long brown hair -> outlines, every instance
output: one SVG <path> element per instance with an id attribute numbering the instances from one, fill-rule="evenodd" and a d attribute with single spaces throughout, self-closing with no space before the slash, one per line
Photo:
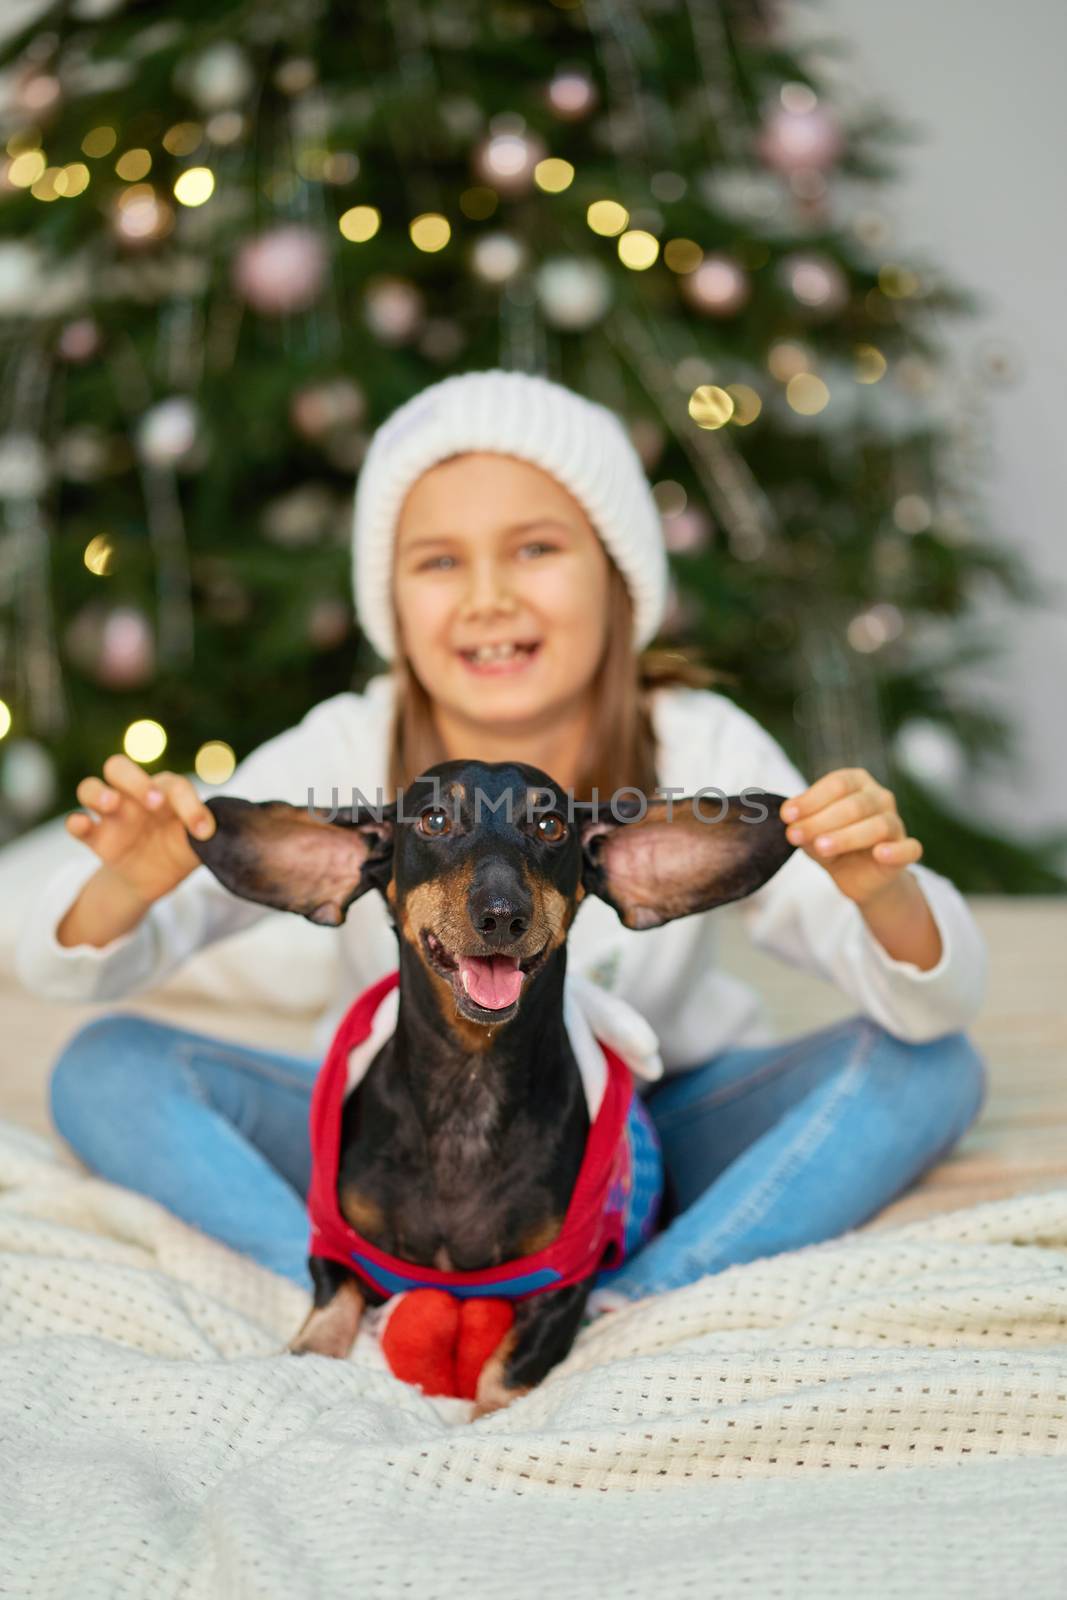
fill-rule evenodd
<path id="1" fill-rule="evenodd" d="M 632 640 L 632 601 L 619 568 L 609 559 L 608 624 L 606 644 L 591 690 L 598 714 L 574 789 L 575 800 L 591 799 L 594 786 L 603 801 L 624 786 L 633 786 L 650 796 L 658 783 L 655 739 L 650 706 L 652 691 L 663 686 L 707 688 L 720 681 L 733 681 L 731 675 L 706 665 L 695 648 L 648 648 L 636 653 Z M 434 723 L 432 699 L 400 649 L 392 667 L 395 694 L 387 779 L 390 801 L 420 773 L 448 757 Z M 401 637 L 394 609 L 395 638 Z"/>

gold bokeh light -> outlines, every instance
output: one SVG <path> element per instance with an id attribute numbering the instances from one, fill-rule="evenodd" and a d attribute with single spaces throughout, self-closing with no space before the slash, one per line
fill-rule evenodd
<path id="1" fill-rule="evenodd" d="M 156 760 L 163 752 L 167 744 L 167 735 L 161 724 L 152 719 L 139 719 L 128 726 L 123 736 L 123 749 L 131 759 L 140 763 L 147 763 Z"/>
<path id="2" fill-rule="evenodd" d="M 428 253 L 434 253 L 444 248 L 451 238 L 451 226 L 446 217 L 439 213 L 424 213 L 414 218 L 408 227 L 412 241 L 419 250 Z"/>
<path id="3" fill-rule="evenodd" d="M 56 192 L 64 198 L 72 198 L 82 193 L 88 187 L 90 180 L 90 173 L 88 168 L 82 161 L 65 165 L 56 181 Z"/>
<path id="4" fill-rule="evenodd" d="M 811 372 L 800 372 L 790 378 L 786 386 L 786 401 L 797 414 L 808 416 L 818 414 L 826 407 L 830 398 L 829 389 L 823 380 Z"/>
<path id="5" fill-rule="evenodd" d="M 81 147 L 83 153 L 93 159 L 98 159 L 109 154 L 114 148 L 117 142 L 117 133 L 111 126 L 98 126 L 87 133 L 82 140 Z"/>
<path id="6" fill-rule="evenodd" d="M 83 554 L 84 566 L 96 576 L 106 576 L 110 574 L 114 555 L 114 547 L 108 535 L 98 535 L 89 541 Z"/>
<path id="7" fill-rule="evenodd" d="M 150 152 L 146 148 L 137 147 L 124 152 L 115 163 L 115 171 L 122 180 L 130 182 L 137 182 L 145 178 L 151 169 L 152 159 Z"/>
<path id="8" fill-rule="evenodd" d="M 664 262 L 671 271 L 681 275 L 689 274 L 697 269 L 701 264 L 704 254 L 702 247 L 696 241 L 682 237 L 669 240 L 664 248 Z"/>
<path id="9" fill-rule="evenodd" d="M 618 202 L 611 200 L 600 200 L 591 203 L 587 209 L 587 222 L 592 231 L 602 236 L 612 237 L 622 233 L 629 223 L 629 212 Z"/>
<path id="10" fill-rule="evenodd" d="M 49 166 L 31 186 L 30 192 L 36 199 L 47 202 L 52 202 L 59 198 L 60 190 L 57 186 L 57 182 L 62 178 L 63 169 L 55 166 Z"/>
<path id="11" fill-rule="evenodd" d="M 45 172 L 47 164 L 44 154 L 38 149 L 19 154 L 12 159 L 7 170 L 8 181 L 15 187 L 30 188 Z"/>
<path id="12" fill-rule="evenodd" d="M 735 405 L 731 421 L 740 426 L 749 425 L 759 417 L 762 409 L 762 401 L 756 390 L 747 384 L 738 383 L 726 386 L 726 391 Z"/>
<path id="13" fill-rule="evenodd" d="M 351 242 L 363 243 L 368 241 L 379 231 L 381 219 L 380 212 L 374 207 L 367 205 L 358 205 L 345 211 L 340 218 L 338 224 L 342 236 Z"/>
<path id="14" fill-rule="evenodd" d="M 567 189 L 575 178 L 575 169 L 571 163 L 560 158 L 548 157 L 538 162 L 534 168 L 534 181 L 539 188 L 548 193 L 560 193 Z"/>
<path id="15" fill-rule="evenodd" d="M 767 358 L 768 369 L 775 378 L 784 383 L 799 373 L 807 370 L 811 358 L 800 344 L 790 341 L 778 341 L 770 348 Z"/>
<path id="16" fill-rule="evenodd" d="M 232 775 L 236 767 L 236 757 L 232 747 L 223 741 L 214 740 L 207 742 L 199 748 L 194 759 L 194 769 L 198 777 L 205 783 L 217 785 L 227 781 Z"/>
<path id="17" fill-rule="evenodd" d="M 627 231 L 620 236 L 617 246 L 619 257 L 623 264 L 631 270 L 640 271 L 646 270 L 654 264 L 659 254 L 659 243 L 655 236 L 644 230 L 635 229 Z"/>
<path id="18" fill-rule="evenodd" d="M 169 154 L 179 157 L 187 156 L 197 149 L 203 138 L 203 130 L 200 124 L 189 121 L 175 124 L 167 130 L 162 139 L 163 146 Z"/>
<path id="19" fill-rule="evenodd" d="M 174 180 L 173 191 L 176 199 L 184 206 L 194 208 L 204 204 L 213 194 L 215 187 L 215 176 L 208 167 L 190 167 L 183 172 Z"/>
<path id="20" fill-rule="evenodd" d="M 731 418 L 736 405 L 727 390 L 715 385 L 701 385 L 694 390 L 688 402 L 689 414 L 699 427 L 710 430 L 716 430 L 724 426 Z"/>
<path id="21" fill-rule="evenodd" d="M 878 382 L 887 371 L 887 362 L 882 352 L 875 347 L 867 344 L 856 345 L 854 352 L 855 362 L 855 376 L 857 381 L 864 384 L 873 384 Z"/>

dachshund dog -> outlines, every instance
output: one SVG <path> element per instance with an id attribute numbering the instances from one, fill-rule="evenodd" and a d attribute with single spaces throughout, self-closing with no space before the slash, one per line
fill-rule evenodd
<path id="1" fill-rule="evenodd" d="M 622 790 L 611 805 L 577 802 L 540 769 L 521 763 L 448 760 L 428 769 L 387 806 L 318 807 L 218 796 L 207 802 L 218 824 L 210 840 L 188 839 L 203 863 L 233 894 L 328 925 L 340 926 L 350 905 L 372 887 L 382 894 L 399 944 L 397 1025 L 344 1103 L 333 1200 L 344 1220 L 374 1247 L 418 1268 L 476 1273 L 546 1249 L 562 1233 L 592 1124 L 578 1066 L 565 1026 L 563 1006 L 567 935 L 584 896 L 598 895 L 633 929 L 648 929 L 749 896 L 773 876 L 793 852 L 777 810 L 785 797 L 751 788 L 731 797 L 703 789 L 696 798 L 647 798 Z M 493 1410 L 532 1388 L 567 1354 L 578 1330 L 598 1263 L 576 1280 L 516 1295 L 513 1325 L 481 1372 L 475 1415 Z M 314 1305 L 288 1350 L 347 1356 L 365 1306 L 383 1304 L 390 1292 L 344 1261 L 311 1253 Z"/>

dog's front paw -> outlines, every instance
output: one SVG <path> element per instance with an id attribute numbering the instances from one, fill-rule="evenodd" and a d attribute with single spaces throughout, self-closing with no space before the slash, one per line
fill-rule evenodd
<path id="1" fill-rule="evenodd" d="M 530 1392 L 532 1386 L 513 1386 L 505 1383 L 505 1369 L 507 1357 L 514 1345 L 514 1334 L 509 1334 L 483 1367 L 478 1380 L 474 1405 L 470 1421 L 504 1408 L 520 1397 Z"/>
<path id="2" fill-rule="evenodd" d="M 287 1353 L 298 1355 L 313 1353 L 337 1359 L 343 1359 L 350 1353 L 351 1343 L 346 1343 L 343 1337 L 321 1327 L 303 1329 L 284 1347 Z"/>
<path id="3" fill-rule="evenodd" d="M 485 1394 L 476 1399 L 470 1417 L 471 1421 L 506 1407 L 516 1399 L 530 1392 L 531 1385 L 509 1389 L 503 1388 L 497 1392 Z"/>
<path id="4" fill-rule="evenodd" d="M 313 1308 L 299 1331 L 285 1348 L 288 1352 L 297 1355 L 312 1353 L 343 1360 L 350 1354 L 356 1338 L 365 1303 L 355 1284 L 349 1281 L 341 1285 L 327 1305 Z"/>

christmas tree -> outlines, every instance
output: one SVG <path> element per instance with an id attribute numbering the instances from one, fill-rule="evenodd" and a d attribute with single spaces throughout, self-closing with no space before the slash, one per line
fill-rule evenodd
<path id="1" fill-rule="evenodd" d="M 929 864 L 969 891 L 1062 888 L 1043 851 L 975 827 L 961 800 L 971 766 L 1011 756 L 1008 729 L 953 687 L 959 668 L 992 647 L 967 627 L 976 584 L 1037 602 L 1029 574 L 984 526 L 956 419 L 942 401 L 936 319 L 968 305 L 930 266 L 894 256 L 874 198 L 902 129 L 835 94 L 832 50 L 790 51 L 777 7 L 736 0 L 397 0 L 359 12 L 334 0 L 190 0 L 165 8 L 139 0 L 79 0 L 46 7 L 1 50 L 0 312 L 6 376 L 0 442 L 0 826 L 8 836 L 73 802 L 74 785 L 114 750 L 218 783 L 239 758 L 330 694 L 361 686 L 381 666 L 351 621 L 349 535 L 352 489 L 371 431 L 399 402 L 450 371 L 504 366 L 544 372 L 613 407 L 626 420 L 655 488 L 671 552 L 674 594 L 660 644 L 699 647 L 727 691 L 770 729 L 812 779 L 838 765 L 864 765 L 889 785 Z"/>

